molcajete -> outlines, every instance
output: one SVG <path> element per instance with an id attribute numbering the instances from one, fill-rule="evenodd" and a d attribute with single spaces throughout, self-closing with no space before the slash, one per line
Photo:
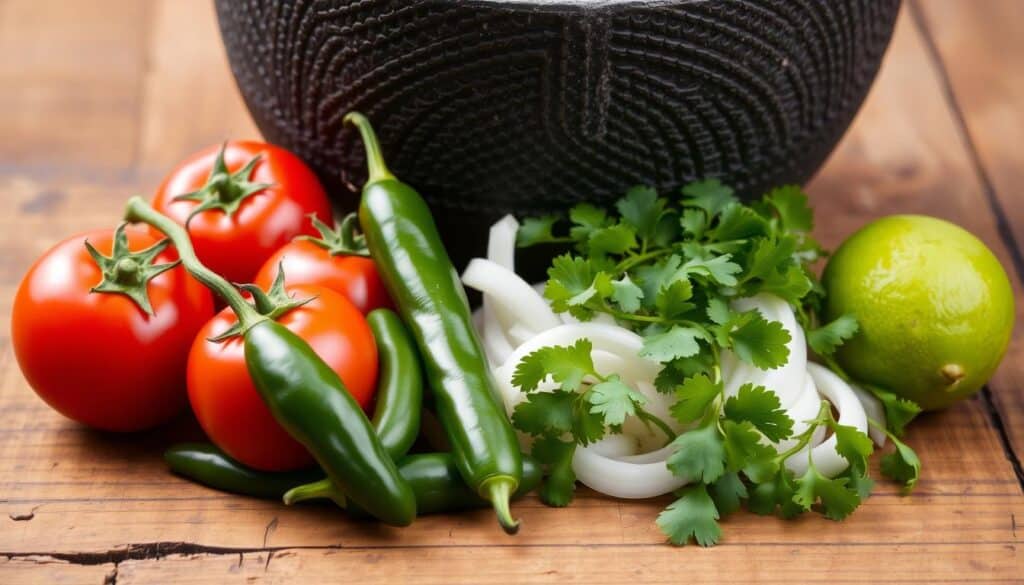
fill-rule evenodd
<path id="1" fill-rule="evenodd" d="M 804 182 L 817 170 L 848 126 L 870 86 L 889 41 L 900 0 L 216 0 L 220 26 L 234 75 L 256 122 L 267 140 L 294 150 L 319 172 L 343 207 L 350 207 L 365 176 L 361 143 L 341 119 L 350 109 L 367 113 L 377 129 L 392 170 L 428 198 L 457 263 L 482 251 L 489 223 L 507 212 L 523 215 L 562 210 L 580 200 L 608 204 L 633 184 L 650 184 L 667 191 L 698 177 L 719 177 L 749 196 L 775 184 Z"/>

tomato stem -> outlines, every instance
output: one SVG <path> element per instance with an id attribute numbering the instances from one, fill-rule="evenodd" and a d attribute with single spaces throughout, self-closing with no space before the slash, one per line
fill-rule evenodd
<path id="1" fill-rule="evenodd" d="M 236 314 L 244 331 L 267 318 L 256 311 L 228 281 L 202 264 L 196 255 L 190 239 L 185 229 L 166 216 L 157 211 L 138 195 L 129 199 L 124 216 L 126 221 L 146 223 L 165 234 L 174 245 L 182 262 L 188 272 L 205 286 L 221 297 Z"/>

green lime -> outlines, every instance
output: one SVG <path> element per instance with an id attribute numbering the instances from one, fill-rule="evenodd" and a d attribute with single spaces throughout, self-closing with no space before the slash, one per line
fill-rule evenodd
<path id="1" fill-rule="evenodd" d="M 838 350 L 837 361 L 853 378 L 883 387 L 915 402 L 927 410 L 943 408 L 978 391 L 991 376 L 1007 349 L 1015 317 L 1013 293 L 1007 274 L 993 253 L 971 233 L 949 222 L 925 216 L 897 215 L 873 221 L 848 238 L 831 258 L 822 277 L 827 294 L 825 317 L 830 320 L 847 313 L 856 316 L 861 330 Z"/>

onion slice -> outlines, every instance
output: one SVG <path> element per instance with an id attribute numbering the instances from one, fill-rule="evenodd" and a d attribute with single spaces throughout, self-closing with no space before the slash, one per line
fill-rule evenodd
<path id="1" fill-rule="evenodd" d="M 561 322 L 544 299 L 527 283 L 512 271 L 492 261 L 480 258 L 471 261 L 462 275 L 462 280 L 464 284 L 485 294 L 494 307 L 496 316 L 505 330 L 517 325 L 534 333 L 540 332 L 558 326 Z"/>
<path id="2" fill-rule="evenodd" d="M 839 413 L 837 422 L 842 425 L 851 426 L 862 432 L 867 432 L 867 417 L 861 403 L 848 384 L 828 369 L 815 363 L 808 363 L 807 370 L 819 393 L 831 403 Z M 826 477 L 833 477 L 843 472 L 850 463 L 836 451 L 836 437 L 832 436 L 812 449 L 810 455 L 816 468 Z M 804 473 L 808 467 L 808 456 L 806 448 L 786 460 L 785 465 L 797 475 Z"/>

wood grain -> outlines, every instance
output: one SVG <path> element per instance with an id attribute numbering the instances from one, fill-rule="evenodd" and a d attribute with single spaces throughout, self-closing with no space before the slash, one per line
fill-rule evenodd
<path id="1" fill-rule="evenodd" d="M 845 523 L 810 516 L 791 523 L 740 513 L 724 522 L 724 544 L 711 550 L 667 547 L 652 521 L 667 501 L 633 502 L 612 500 L 583 489 L 570 509 L 549 509 L 532 496 L 515 505 L 525 524 L 517 538 L 504 537 L 487 511 L 424 518 L 404 531 L 351 521 L 327 505 L 294 507 L 221 494 L 170 475 L 158 456 L 173 441 L 200 437 L 196 424 L 187 417 L 153 433 L 118 437 L 84 430 L 51 411 L 25 385 L 6 342 L 10 304 L 18 280 L 33 258 L 68 233 L 114 224 L 127 195 L 152 189 L 170 164 L 189 152 L 226 136 L 252 136 L 218 43 L 206 0 L 113 3 L 110 11 L 83 10 L 75 3 L 52 4 L 35 0 L 0 0 L 0 47 L 18 47 L 33 70 L 22 70 L 12 52 L 0 50 L 0 80 L 11 88 L 24 79 L 39 91 L 1 97 L 0 131 L 10 138 L 0 148 L 0 413 L 0 583 L 68 583 L 359 582 L 679 582 L 1021 582 L 1024 494 L 1010 458 L 1021 450 L 1021 390 L 1024 384 L 1021 336 L 991 386 L 991 393 L 920 419 L 907 438 L 921 454 L 926 472 L 913 497 L 901 497 L 894 485 L 880 482 L 873 497 Z M 997 25 L 954 2 L 920 2 L 925 20 L 904 12 L 878 82 L 848 135 L 809 188 L 818 211 L 817 235 L 832 247 L 869 219 L 893 212 L 922 212 L 954 220 L 980 236 L 1009 267 L 1013 260 L 968 140 L 943 89 L 946 67 L 955 89 L 961 85 L 949 48 L 937 60 L 926 41 L 952 34 L 938 21 L 949 18 L 974 32 L 957 31 L 956 52 Z M 1020 95 L 997 89 L 989 107 L 1022 113 Z M 976 147 L 982 171 L 995 166 L 999 148 Z M 1012 52 L 997 43 L 998 51 L 982 54 L 993 70 Z M 1022 200 L 995 182 L 1005 210 Z M 966 98 L 954 91 L 977 140 Z M 1019 160 L 1002 158 L 1010 173 L 1022 171 Z M 1024 308 L 1017 280 L 1018 307 Z"/>
<path id="2" fill-rule="evenodd" d="M 1024 179 L 1024 79 L 1019 67 L 1024 61 L 1024 40 L 1017 25 L 1024 19 L 1024 3 L 1014 0 L 992 0 L 985 3 L 984 10 L 977 10 L 968 3 L 946 0 L 930 1 L 914 4 L 927 29 L 930 43 L 944 69 L 955 108 L 955 117 L 974 154 L 973 162 L 987 192 L 1004 221 L 1001 236 L 1011 249 L 1016 249 L 1015 263 L 1005 265 L 1016 280 L 1024 279 L 1024 254 L 1020 254 L 1020 246 L 1024 241 L 1024 207 L 1021 203 L 1021 191 Z M 1019 457 L 1024 452 L 1024 365 L 1004 367 L 993 381 L 994 397 L 1005 420 L 1005 428 Z M 1012 364 L 1024 364 L 1024 351 L 1018 342 L 1012 349 L 1006 361 Z"/>

